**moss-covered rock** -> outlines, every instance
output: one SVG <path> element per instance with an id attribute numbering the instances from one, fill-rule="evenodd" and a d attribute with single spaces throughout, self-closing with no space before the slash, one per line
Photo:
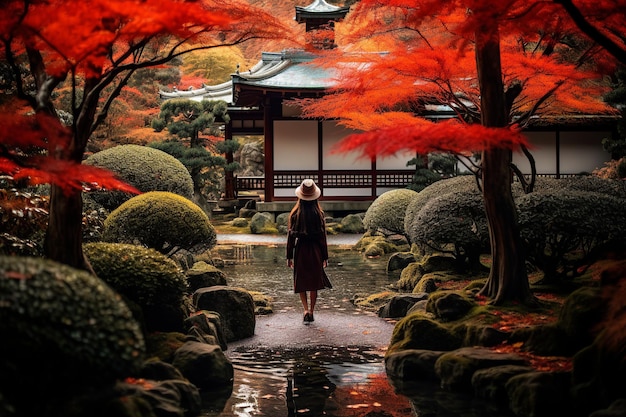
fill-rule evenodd
<path id="1" fill-rule="evenodd" d="M 398 189 L 388 191 L 382 194 L 374 200 L 366 212 L 363 220 L 363 224 L 366 229 L 372 231 L 379 229 L 379 228 L 401 234 L 405 234 L 404 222 L 406 210 L 411 200 L 417 196 L 418 192 L 408 189 Z"/>
<path id="2" fill-rule="evenodd" d="M 64 397 L 76 396 L 86 388 L 108 384 L 132 375 L 139 369 L 145 352 L 144 340 L 139 326 L 120 296 L 101 280 L 90 274 L 47 260 L 22 257 L 0 257 L 0 332 L 2 339 L 0 346 L 0 390 L 5 396 L 6 400 L 20 411 L 19 415 L 45 415 L 43 411 L 50 400 L 60 401 Z M 37 392 L 37 401 L 33 401 L 32 392 Z"/>
<path id="3" fill-rule="evenodd" d="M 201 261 L 193 264 L 192 268 L 184 272 L 185 273 L 189 287 L 189 292 L 192 293 L 200 288 L 218 285 L 227 285 L 226 275 L 219 269 L 213 265 Z"/>
<path id="4" fill-rule="evenodd" d="M 463 317 L 474 307 L 475 303 L 459 293 L 452 291 L 438 291 L 431 294 L 428 300 L 426 311 L 434 314 L 439 319 L 443 321 L 452 321 L 457 320 Z"/>
<path id="5" fill-rule="evenodd" d="M 511 365 L 520 366 L 527 366 L 528 364 L 523 358 L 515 354 L 498 353 L 486 348 L 480 347 L 466 347 L 441 355 L 435 364 L 435 370 L 441 381 L 441 386 L 450 390 L 471 392 L 472 388 L 471 383 L 472 377 L 476 371 L 497 366 Z"/>
<path id="6" fill-rule="evenodd" d="M 456 336 L 452 332 L 449 328 L 419 313 L 414 313 L 400 320 L 396 325 L 393 332 L 388 351 L 390 353 L 400 350 L 407 349 L 422 349 L 448 351 L 456 349 L 461 346 L 461 340 Z"/>
<path id="7" fill-rule="evenodd" d="M 419 280 L 413 289 L 412 293 L 431 293 L 437 290 L 437 277 L 435 273 L 430 273 L 428 274 L 424 274 Z"/>
<path id="8" fill-rule="evenodd" d="M 248 227 L 249 226 L 249 222 L 247 218 L 242 217 L 238 217 L 234 219 L 233 219 L 231 223 L 233 227 L 242 228 Z"/>
<path id="9" fill-rule="evenodd" d="M 104 281 L 126 298 L 141 308 L 147 329 L 151 331 L 178 331 L 182 329 L 182 321 L 184 317 L 181 307 L 183 303 L 183 297 L 187 289 L 187 280 L 175 262 L 155 250 L 128 244 L 102 243 L 89 243 L 84 245 L 84 251 L 97 275 Z"/>
<path id="10" fill-rule="evenodd" d="M 388 260 L 386 268 L 387 272 L 392 272 L 397 270 L 401 270 L 410 264 L 416 261 L 415 255 L 410 252 L 398 252 L 391 255 Z"/>
<path id="11" fill-rule="evenodd" d="M 188 170 L 178 159 L 162 151 L 148 147 L 131 144 L 118 146 L 98 152 L 88 157 L 83 163 L 104 168 L 114 172 L 123 180 L 142 192 L 157 191 L 165 191 L 174 193 L 189 199 L 193 197 L 193 182 Z M 109 211 L 113 210 L 132 197 L 131 194 L 115 191 L 98 191 L 90 194 L 93 199 Z"/>
<path id="12" fill-rule="evenodd" d="M 389 291 L 385 291 L 380 293 L 372 294 L 365 296 L 361 295 L 357 295 L 353 298 L 352 303 L 356 306 L 363 309 L 371 311 L 379 311 L 390 299 L 394 297 L 397 293 Z"/>
<path id="13" fill-rule="evenodd" d="M 570 415 L 574 411 L 571 406 L 570 385 L 571 374 L 565 372 L 530 372 L 516 375 L 510 378 L 505 385 L 510 400 L 509 403 L 510 408 L 517 416 L 540 417 L 549 417 L 557 415 Z"/>
<path id="14" fill-rule="evenodd" d="M 399 290 L 408 291 L 413 291 L 417 284 L 423 276 L 423 271 L 422 267 L 420 263 L 415 262 L 406 266 L 401 272 L 399 280 L 395 284 Z"/>
<path id="15" fill-rule="evenodd" d="M 350 214 L 341 219 L 340 224 L 340 230 L 342 233 L 353 234 L 364 233 L 365 229 L 362 216 L 358 214 Z"/>
<path id="16" fill-rule="evenodd" d="M 252 296 L 255 308 L 255 315 L 267 315 L 273 313 L 272 301 L 272 297 L 257 291 L 250 291 L 251 296 Z"/>
<path id="17" fill-rule="evenodd" d="M 169 192 L 149 192 L 132 198 L 113 211 L 106 219 L 104 225 L 103 240 L 108 242 L 141 244 L 162 252 L 168 251 L 174 247 L 189 249 L 199 245 L 203 251 L 216 245 L 216 232 L 208 217 L 196 204 L 185 198 Z"/>
<path id="18" fill-rule="evenodd" d="M 251 233 L 254 234 L 274 234 L 279 233 L 275 223 L 273 222 L 273 218 L 271 214 L 263 212 L 265 213 L 256 213 L 251 219 L 249 224 Z"/>

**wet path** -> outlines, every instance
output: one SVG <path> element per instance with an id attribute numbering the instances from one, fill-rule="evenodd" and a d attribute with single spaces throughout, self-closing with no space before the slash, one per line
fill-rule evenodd
<path id="1" fill-rule="evenodd" d="M 357 295 L 369 295 L 387 290 L 399 277 L 385 273 L 387 258 L 370 259 L 350 249 L 360 239 L 359 235 L 329 235 L 329 265 L 326 270 L 334 285 L 334 289 L 320 291 L 313 324 L 303 325 L 299 297 L 293 293 L 292 274 L 285 261 L 285 238 L 280 236 L 252 235 L 218 235 L 217 250 L 225 261 L 224 272 L 230 285 L 261 292 L 271 297 L 274 313 L 266 316 L 256 316 L 255 336 L 229 344 L 226 354 L 234 365 L 235 377 L 232 391 L 220 399 L 208 401 L 215 408 L 204 410 L 202 417 L 292 417 L 299 416 L 322 417 L 511 417 L 510 413 L 478 401 L 472 395 L 445 392 L 435 383 L 416 383 L 394 388 L 386 376 L 383 360 L 395 323 L 377 317 L 373 312 L 360 309 L 351 301 Z"/>
<path id="2" fill-rule="evenodd" d="M 387 412 L 394 416 L 413 416 L 408 399 L 394 393 L 386 378 L 383 358 L 394 327 L 394 322 L 381 319 L 374 313 L 357 308 L 350 300 L 357 293 L 369 294 L 384 290 L 398 278 L 388 276 L 385 271 L 386 259 L 368 260 L 350 249 L 359 239 L 361 235 L 337 235 L 328 237 L 330 256 L 327 272 L 333 282 L 334 289 L 320 291 L 313 324 L 302 323 L 302 309 L 298 296 L 293 293 L 291 271 L 284 260 L 285 238 L 281 236 L 253 235 L 218 235 L 218 251 L 226 262 L 224 270 L 229 284 L 264 293 L 272 298 L 274 313 L 256 317 L 255 336 L 230 343 L 226 352 L 235 367 L 235 380 L 232 394 L 219 410 L 205 412 L 206 417 L 361 416 L 369 412 Z"/>
<path id="3" fill-rule="evenodd" d="M 384 351 L 390 340 L 394 324 L 372 315 L 357 315 L 346 312 L 338 312 L 327 309 L 315 313 L 315 321 L 307 325 L 302 324 L 302 316 L 299 311 L 275 313 L 267 316 L 257 316 L 255 335 L 251 338 L 229 344 L 229 349 L 236 350 L 241 347 L 268 348 L 284 347 L 289 348 L 307 348 L 319 346 L 344 347 L 353 346 L 366 346 L 379 351 Z"/>

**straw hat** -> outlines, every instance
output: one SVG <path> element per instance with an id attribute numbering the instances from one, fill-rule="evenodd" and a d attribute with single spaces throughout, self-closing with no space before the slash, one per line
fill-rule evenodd
<path id="1" fill-rule="evenodd" d="M 310 201 L 315 200 L 319 198 L 321 194 L 321 190 L 319 188 L 312 179 L 306 179 L 302 181 L 300 186 L 296 188 L 295 193 L 298 198 L 302 200 Z"/>

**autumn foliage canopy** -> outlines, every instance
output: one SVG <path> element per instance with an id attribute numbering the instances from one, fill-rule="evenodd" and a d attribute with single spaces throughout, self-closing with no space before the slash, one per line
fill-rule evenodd
<path id="1" fill-rule="evenodd" d="M 121 0 L 5 0 L 0 11 L 0 49 L 4 62 L 3 70 L 10 81 L 4 91 L 11 99 L 5 102 L 0 113 L 1 138 L 0 157 L 0 171 L 18 179 L 28 179 L 31 184 L 51 182 L 67 191 L 85 186 L 132 189 L 101 170 L 80 165 L 83 150 L 90 135 L 105 118 L 112 103 L 133 73 L 142 68 L 157 67 L 189 51 L 236 44 L 252 38 L 275 37 L 286 31 L 273 17 L 241 1 Z M 70 112 L 73 120 L 71 126 L 63 126 L 57 118 L 53 107 L 54 91 L 63 85 L 70 86 L 72 93 Z"/>
<path id="2" fill-rule="evenodd" d="M 340 118 L 345 125 L 368 133 L 352 136 L 339 145 L 338 151 L 360 150 L 369 157 L 393 154 L 401 150 L 413 150 L 419 153 L 444 152 L 460 153 L 498 147 L 514 150 L 527 143 L 519 131 L 537 117 L 551 117 L 569 114 L 600 114 L 614 111 L 600 100 L 608 85 L 602 76 L 614 70 L 615 59 L 583 34 L 559 2 L 533 1 L 511 1 L 497 2 L 481 0 L 448 1 L 426 0 L 362 0 L 354 7 L 343 24 L 341 41 L 345 46 L 321 58 L 317 64 L 336 70 L 335 94 L 306 103 L 306 115 Z M 494 31 L 499 38 L 503 80 L 507 95 L 509 126 L 497 129 L 480 127 L 481 108 L 475 52 L 476 38 Z M 624 33 L 625 12 L 618 12 L 617 1 L 576 1 L 576 5 L 604 34 L 619 42 L 618 33 Z M 434 123 L 412 114 L 425 114 L 426 105 L 448 105 L 460 117 L 454 121 Z"/>

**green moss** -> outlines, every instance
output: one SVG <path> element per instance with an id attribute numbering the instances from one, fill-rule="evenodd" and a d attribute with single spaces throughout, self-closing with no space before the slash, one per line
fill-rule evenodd
<path id="1" fill-rule="evenodd" d="M 439 350 L 447 351 L 456 349 L 461 346 L 461 340 L 453 334 L 449 327 L 441 324 L 420 313 L 414 313 L 400 320 L 396 325 L 394 329 L 387 354 L 397 351 L 407 349 L 416 349 Z"/>
<path id="2" fill-rule="evenodd" d="M 383 229 L 400 234 L 405 234 L 404 221 L 406 209 L 412 199 L 418 195 L 418 192 L 408 189 L 397 189 L 388 191 L 380 195 L 369 207 L 363 219 L 363 224 L 366 229 L 370 230 Z"/>
<path id="3" fill-rule="evenodd" d="M 169 192 L 149 192 L 132 198 L 112 212 L 104 222 L 103 241 L 119 243 L 139 243 L 162 252 L 177 246 L 188 249 L 201 244 L 204 249 L 211 248 L 216 245 L 216 232 L 208 217 L 196 204 L 185 198 Z"/>
<path id="4" fill-rule="evenodd" d="M 164 255 L 154 250 L 130 244 L 102 243 L 90 243 L 84 245 L 84 251 L 97 275 L 117 291 L 132 301 L 143 307 L 167 305 L 179 306 L 187 288 L 187 280 L 175 262 Z"/>
<path id="5" fill-rule="evenodd" d="M 416 286 L 422 277 L 423 273 L 422 267 L 418 262 L 410 264 L 401 271 L 400 277 L 395 286 L 399 289 L 407 291 L 412 291 Z"/>
<path id="6" fill-rule="evenodd" d="M 41 389 L 45 391 L 67 384 L 66 389 L 70 386 L 109 382 L 132 375 L 139 368 L 145 349 L 144 340 L 139 326 L 121 297 L 101 280 L 90 274 L 47 260 L 17 257 L 0 257 L 0 333 L 3 341 L 0 345 L 0 390 L 8 385 L 24 392 Z"/>
<path id="7" fill-rule="evenodd" d="M 365 297 L 361 297 L 357 296 L 353 301 L 356 306 L 368 310 L 372 311 L 376 311 L 383 306 L 393 297 L 398 294 L 390 291 L 385 291 L 378 293 L 372 294 Z"/>
<path id="8" fill-rule="evenodd" d="M 156 358 L 159 360 L 170 363 L 173 361 L 175 351 L 181 347 L 186 341 L 186 334 L 175 332 L 152 332 L 146 337 L 147 356 L 151 358 Z"/>
<path id="9" fill-rule="evenodd" d="M 148 147 L 131 144 L 118 146 L 93 154 L 85 160 L 84 164 L 105 168 L 116 173 L 119 177 L 142 192 L 157 191 L 168 191 L 190 199 L 193 195 L 193 182 L 188 170 L 181 162 L 172 156 L 162 151 Z M 114 191 L 90 192 L 93 199 L 108 210 L 113 210 L 133 196 L 129 194 Z"/>

